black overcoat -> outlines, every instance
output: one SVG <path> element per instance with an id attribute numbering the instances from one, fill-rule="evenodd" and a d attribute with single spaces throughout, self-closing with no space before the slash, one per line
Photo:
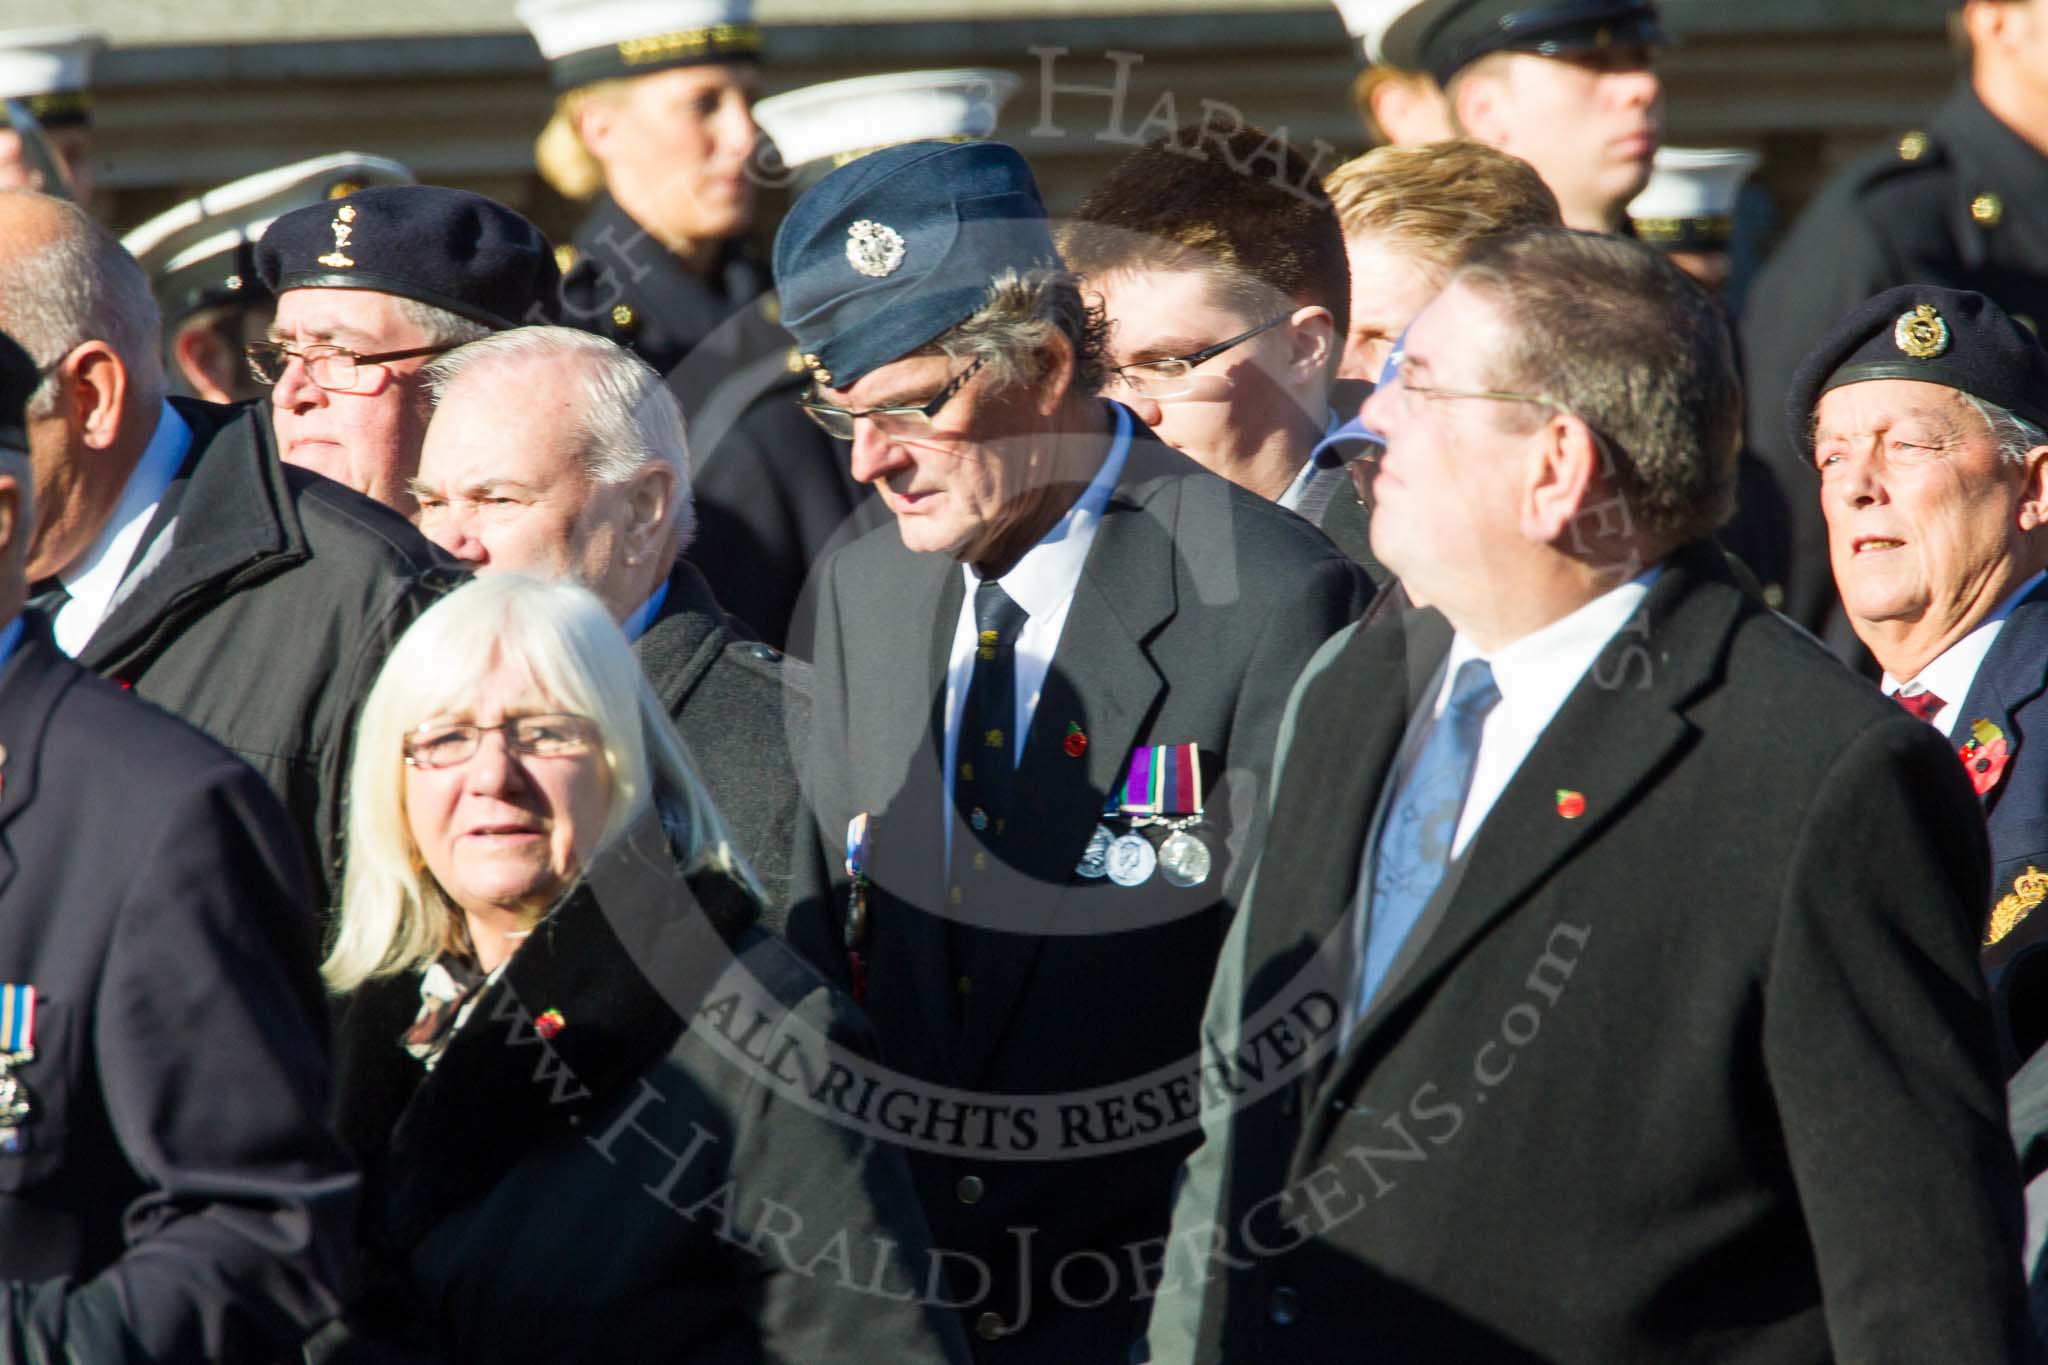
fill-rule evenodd
<path id="1" fill-rule="evenodd" d="M 259 409 L 170 400 L 194 432 L 189 456 L 161 502 L 124 591 L 77 659 L 200 728 L 256 768 L 282 797 L 316 875 L 323 905 L 337 888 L 347 766 L 359 708 L 398 635 L 461 574 L 400 515 L 332 480 L 279 462 L 268 421 Z"/>
<path id="2" fill-rule="evenodd" d="M 2019 1275 L 2020 1207 L 1977 948 L 1988 871 L 1981 814 L 1949 746 L 1735 586 L 1719 553 L 1698 545 L 1674 558 L 1553 719 L 1479 828 L 1348 1044 L 1312 993 L 1347 999 L 1362 840 L 1411 716 L 1437 681 L 1451 634 L 1440 615 L 1423 611 L 1334 639 L 1296 688 L 1269 838 L 1208 1016 L 1212 1054 L 1233 1089 L 1188 1173 L 1173 1237 L 1200 1248 L 1202 1228 L 1226 1230 L 1202 1277 L 1180 1266 L 1153 1322 L 1155 1361 L 1461 1361 L 2008 1362 L 2035 1358 Z"/>
<path id="3" fill-rule="evenodd" d="M 355 1173 L 323 1122 L 331 1073 L 326 1014 L 315 971 L 317 923 L 299 844 L 274 795 L 247 766 L 185 724 L 94 677 L 58 651 L 41 616 L 29 612 L 22 641 L 0 675 L 0 981 L 37 989 L 32 1058 L 14 1069 L 32 1096 L 24 1150 L 0 1153 L 0 1362 L 274 1361 L 295 1354 L 300 1338 L 335 1313 L 356 1187 Z"/>
<path id="4" fill-rule="evenodd" d="M 748 639 L 743 628 L 730 619 L 693 563 L 683 560 L 672 571 L 666 600 L 634 648 L 658 700 L 671 716 L 713 798 L 766 893 L 765 926 L 779 932 L 785 920 L 791 851 L 797 834 L 801 797 L 795 769 L 810 722 L 810 670 L 770 645 Z"/>
<path id="5" fill-rule="evenodd" d="M 1258 835 L 1265 780 L 1287 687 L 1320 643 L 1363 610 L 1371 588 L 1363 572 L 1302 519 L 1203 470 L 1134 422 L 1136 437 L 1089 551 L 1016 771 L 1011 836 L 982 846 L 944 801 L 938 752 L 946 667 L 964 587 L 957 561 L 907 551 L 893 526 L 873 533 L 826 562 L 819 575 L 811 794 L 824 895 L 798 899 L 790 938 L 864 993 L 888 1063 L 920 1088 L 956 1087 L 960 1095 L 925 1107 L 936 1126 L 968 1102 L 999 1124 L 990 1140 L 977 1119 L 948 1151 L 916 1151 L 912 1164 L 940 1247 L 975 1258 L 989 1273 L 956 1279 L 980 1361 L 1120 1365 L 1143 1320 L 1134 1262 L 1164 1230 L 1172 1176 L 1194 1133 L 1170 1114 L 1181 1082 L 1160 1076 L 1190 1062 L 1208 976 Z M 1203 838 L 1214 868 L 1201 885 L 1175 889 L 1159 874 L 1134 889 L 1079 877 L 1076 867 L 1137 746 L 1196 744 L 1207 789 Z M 851 818 L 864 812 L 875 830 L 861 982 L 856 982 L 843 939 L 849 902 L 842 847 Z M 950 820 L 962 895 L 953 901 L 942 835 Z M 1091 1088 L 1145 1090 L 1149 1116 L 1108 1092 L 1089 1097 Z M 1033 1132 L 999 1109 L 1042 1100 Z M 1105 1263 L 1120 1283 L 1104 1295 Z"/>

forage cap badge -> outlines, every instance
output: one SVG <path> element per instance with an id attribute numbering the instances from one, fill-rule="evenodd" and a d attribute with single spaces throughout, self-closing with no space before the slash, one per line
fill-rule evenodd
<path id="1" fill-rule="evenodd" d="M 849 263 L 860 274 L 874 278 L 888 277 L 901 267 L 907 251 L 903 237 L 891 227 L 866 218 L 853 222 L 848 230 L 846 253 Z"/>

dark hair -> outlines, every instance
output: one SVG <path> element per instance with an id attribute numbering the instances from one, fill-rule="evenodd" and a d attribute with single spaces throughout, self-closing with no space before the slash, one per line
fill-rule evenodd
<path id="1" fill-rule="evenodd" d="M 1061 253 L 1072 271 L 1089 279 L 1127 269 L 1189 269 L 1208 274 L 1221 298 L 1257 322 L 1277 306 L 1321 306 L 1331 313 L 1334 325 L 1332 371 L 1349 329 L 1350 277 L 1341 225 L 1313 165 L 1284 139 L 1247 124 L 1227 133 L 1206 123 L 1179 127 L 1124 159 L 1086 197 L 1058 237 Z"/>
<path id="2" fill-rule="evenodd" d="M 1668 549 L 1712 533 L 1733 511 L 1742 399 L 1730 335 L 1721 311 L 1705 291 L 1657 251 L 1633 240 L 1546 228 L 1483 244 L 1450 281 L 1484 294 L 1499 307 L 1508 342 L 1495 359 L 1489 381 L 1502 389 L 1539 394 L 1584 421 L 1609 446 L 1613 478 L 1630 519 Z"/>

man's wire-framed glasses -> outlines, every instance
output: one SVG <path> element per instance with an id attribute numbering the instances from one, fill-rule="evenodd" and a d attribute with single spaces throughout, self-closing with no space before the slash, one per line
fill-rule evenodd
<path id="1" fill-rule="evenodd" d="M 798 406 L 818 425 L 834 438 L 852 440 L 857 420 L 867 418 L 882 434 L 902 438 L 913 438 L 931 434 L 935 416 L 983 365 L 988 358 L 984 354 L 950 381 L 931 399 L 923 404 L 890 406 L 864 410 L 853 410 L 818 401 L 814 393 L 798 400 Z"/>
<path id="2" fill-rule="evenodd" d="M 600 740 L 596 724 L 588 718 L 569 714 L 522 715 L 488 727 L 469 723 L 425 723 L 406 735 L 403 745 L 404 763 L 415 768 L 440 769 L 464 763 L 477 753 L 484 735 L 494 731 L 502 733 L 509 751 L 531 757 L 551 758 L 581 755 L 595 748 Z"/>
<path id="3" fill-rule="evenodd" d="M 281 382 L 291 359 L 296 357 L 304 362 L 308 376 L 316 386 L 329 391 L 352 391 L 360 381 L 359 367 L 440 353 L 448 348 L 444 346 L 418 347 L 364 355 L 339 345 L 317 344 L 295 351 L 278 342 L 264 341 L 246 344 L 244 352 L 252 373 L 260 383 L 270 387 Z"/>
<path id="4" fill-rule="evenodd" d="M 1289 320 L 1292 312 L 1282 314 L 1236 335 L 1186 355 L 1133 362 L 1111 370 L 1135 395 L 1158 399 L 1180 396 L 1192 387 L 1191 371 L 1199 365 Z"/>

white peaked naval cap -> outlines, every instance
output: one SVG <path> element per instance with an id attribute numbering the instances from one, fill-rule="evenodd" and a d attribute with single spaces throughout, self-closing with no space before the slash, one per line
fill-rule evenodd
<path id="1" fill-rule="evenodd" d="M 1413 7 L 1417 0 L 1334 0 L 1347 31 L 1360 44 L 1366 61 L 1374 63 L 1385 61 L 1381 43 L 1395 19 Z"/>
<path id="2" fill-rule="evenodd" d="M 989 67 L 887 73 L 814 85 L 764 99 L 754 106 L 755 121 L 775 144 L 786 166 L 792 168 L 851 157 L 887 146 L 922 140 L 976 140 L 993 136 L 1003 106 L 1019 87 L 1019 78 L 1011 72 Z"/>
<path id="3" fill-rule="evenodd" d="M 1656 152 L 1651 180 L 1630 204 L 1628 211 L 1639 238 L 1652 244 L 1690 249 L 1718 249 L 1726 246 L 1732 236 L 1733 218 L 1741 186 L 1762 161 L 1758 153 L 1740 148 L 1703 149 L 1667 147 Z"/>

